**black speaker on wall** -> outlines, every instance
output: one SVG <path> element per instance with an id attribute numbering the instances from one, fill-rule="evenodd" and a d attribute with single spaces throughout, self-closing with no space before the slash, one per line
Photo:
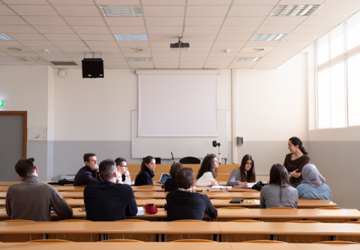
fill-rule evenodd
<path id="1" fill-rule="evenodd" d="M 104 73 L 103 60 L 100 58 L 84 58 L 82 61 L 82 68 L 83 78 L 104 78 Z"/>

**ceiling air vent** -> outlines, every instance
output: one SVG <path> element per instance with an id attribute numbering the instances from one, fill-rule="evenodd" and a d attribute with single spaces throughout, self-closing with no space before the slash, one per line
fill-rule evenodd
<path id="1" fill-rule="evenodd" d="M 56 66 L 79 66 L 74 62 L 70 61 L 66 62 L 68 61 L 51 61 L 52 64 Z"/>

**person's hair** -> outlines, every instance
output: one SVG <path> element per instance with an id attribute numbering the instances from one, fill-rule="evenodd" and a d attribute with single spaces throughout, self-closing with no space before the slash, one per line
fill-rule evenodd
<path id="1" fill-rule="evenodd" d="M 212 172 L 213 177 L 215 178 L 217 175 L 217 170 L 214 166 L 214 162 L 213 162 L 216 157 L 216 155 L 214 154 L 207 154 L 203 160 L 203 161 L 197 175 L 197 179 L 198 179 L 206 172 Z"/>
<path id="2" fill-rule="evenodd" d="M 182 167 L 177 173 L 175 177 L 175 181 L 177 185 L 179 188 L 188 189 L 190 188 L 194 181 L 193 170 L 192 168 Z"/>
<path id="3" fill-rule="evenodd" d="M 125 158 L 119 157 L 115 159 L 116 165 L 116 166 L 120 166 L 122 162 L 127 162 Z"/>
<path id="4" fill-rule="evenodd" d="M 297 146 L 298 145 L 300 150 L 303 154 L 308 155 L 308 153 L 303 146 L 303 144 L 301 140 L 297 137 L 292 137 L 288 140 L 295 146 Z"/>
<path id="5" fill-rule="evenodd" d="M 97 156 L 93 153 L 86 153 L 86 155 L 85 153 L 83 157 L 84 161 L 85 162 L 89 162 L 90 157 Z"/>
<path id="6" fill-rule="evenodd" d="M 271 168 L 270 173 L 270 177 L 269 184 L 272 185 L 276 185 L 280 187 L 280 201 L 282 201 L 282 189 L 287 187 L 290 186 L 289 182 L 289 178 L 288 173 L 285 167 L 282 165 L 278 163 L 279 164 L 274 164 Z"/>
<path id="7" fill-rule="evenodd" d="M 15 170 L 18 175 L 22 177 L 26 177 L 34 173 L 35 169 L 34 165 L 32 160 L 28 159 L 21 159 L 16 163 L 15 168 Z"/>
<path id="8" fill-rule="evenodd" d="M 176 175 L 179 171 L 179 170 L 183 168 L 183 165 L 180 163 L 176 163 L 172 164 L 172 165 L 170 169 L 170 177 L 174 179 L 175 179 Z"/>
<path id="9" fill-rule="evenodd" d="M 251 155 L 247 154 L 242 158 L 240 169 L 241 180 L 244 181 L 246 180 L 246 182 L 255 182 L 256 180 L 255 165 L 254 160 Z M 250 160 L 252 161 L 252 165 L 249 171 L 246 171 L 245 169 L 245 165 L 246 165 L 248 160 Z M 245 173 L 246 172 L 248 173 Z"/>
<path id="10" fill-rule="evenodd" d="M 151 156 L 148 156 L 144 158 L 141 164 L 141 167 L 139 173 L 145 171 L 147 168 L 145 164 L 148 164 L 152 162 L 152 160 L 156 159 L 155 158 Z"/>
<path id="11" fill-rule="evenodd" d="M 104 180 L 108 180 L 114 177 L 114 172 L 116 172 L 116 164 L 114 160 L 110 159 L 106 159 L 101 162 L 99 166 L 99 173 L 103 181 Z"/>

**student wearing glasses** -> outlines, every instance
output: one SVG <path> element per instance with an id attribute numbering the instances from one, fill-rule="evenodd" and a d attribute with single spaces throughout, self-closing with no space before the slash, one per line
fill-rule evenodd
<path id="1" fill-rule="evenodd" d="M 128 170 L 127 163 L 125 158 L 120 157 L 116 159 L 115 159 L 117 171 L 119 174 L 119 179 L 118 183 L 124 184 L 131 185 L 131 179 L 130 174 Z"/>
<path id="2" fill-rule="evenodd" d="M 195 186 L 218 186 L 218 182 L 214 179 L 217 175 L 217 170 L 219 166 L 219 164 L 218 159 L 217 159 L 215 154 L 209 154 L 205 156 L 205 157 L 198 172 L 197 177 L 198 180 L 196 181 Z"/>

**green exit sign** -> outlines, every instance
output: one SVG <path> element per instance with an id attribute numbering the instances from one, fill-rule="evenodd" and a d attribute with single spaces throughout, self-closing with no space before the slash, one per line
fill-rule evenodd
<path id="1" fill-rule="evenodd" d="M 6 106 L 5 105 L 5 101 L 0 101 L 0 107 Z"/>

